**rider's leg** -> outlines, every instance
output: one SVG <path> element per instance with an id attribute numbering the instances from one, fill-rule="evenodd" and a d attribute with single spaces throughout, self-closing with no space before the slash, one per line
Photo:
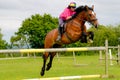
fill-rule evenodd
<path id="1" fill-rule="evenodd" d="M 62 32 L 62 27 L 60 25 L 58 28 L 58 37 L 56 41 L 60 41 L 61 40 Z"/>
<path id="2" fill-rule="evenodd" d="M 59 23 L 58 32 L 58 37 L 56 41 L 60 41 L 62 36 L 63 30 L 64 21 L 61 19 L 59 19 Z"/>

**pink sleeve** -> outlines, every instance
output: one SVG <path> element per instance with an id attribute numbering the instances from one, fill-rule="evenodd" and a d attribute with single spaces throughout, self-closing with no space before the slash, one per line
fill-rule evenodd
<path id="1" fill-rule="evenodd" d="M 67 20 L 66 19 L 69 15 L 70 17 L 68 9 L 66 9 L 61 13 L 60 18 L 62 18 L 63 20 Z"/>

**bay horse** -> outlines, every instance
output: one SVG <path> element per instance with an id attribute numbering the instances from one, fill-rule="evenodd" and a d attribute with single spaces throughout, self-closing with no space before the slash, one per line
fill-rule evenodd
<path id="1" fill-rule="evenodd" d="M 66 26 L 65 28 L 65 32 L 63 34 L 60 42 L 57 42 L 56 40 L 58 36 L 58 31 L 57 27 L 56 29 L 54 29 L 47 34 L 45 38 L 44 44 L 44 48 L 58 48 L 62 46 L 64 44 L 68 44 L 73 43 L 81 39 L 82 35 L 82 32 L 86 32 L 87 34 L 87 36 L 89 36 L 91 32 L 87 32 L 86 29 L 85 22 L 88 22 L 93 25 L 97 28 L 98 24 L 98 23 L 95 12 L 94 11 L 94 6 L 90 7 L 89 8 L 86 4 L 85 6 L 80 6 L 75 9 L 75 13 L 76 12 L 74 16 L 71 20 L 67 21 L 68 22 L 64 25 Z M 43 54 L 43 65 L 41 71 L 40 75 L 41 74 L 42 77 L 45 73 L 45 67 L 47 71 L 51 68 L 53 59 L 56 54 L 56 52 L 50 52 L 52 53 L 46 52 Z M 50 59 L 47 65 L 47 68 L 46 66 L 46 62 L 49 56 L 50 58 Z M 93 39 L 93 34 L 92 36 L 91 34 L 92 37 L 89 37 Z"/>

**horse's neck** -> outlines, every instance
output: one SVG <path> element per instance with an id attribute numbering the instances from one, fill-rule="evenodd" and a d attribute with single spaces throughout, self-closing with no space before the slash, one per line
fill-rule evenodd
<path id="1" fill-rule="evenodd" d="M 70 26 L 70 28 L 75 27 L 73 28 L 77 27 L 75 28 L 80 29 L 84 26 L 85 22 L 82 17 L 83 16 L 79 17 L 81 16 L 78 17 L 77 15 L 77 17 L 71 20 L 67 23 L 68 27 L 67 25 L 68 29 Z"/>
<path id="2" fill-rule="evenodd" d="M 71 30 L 76 30 L 77 29 L 81 31 L 83 31 L 86 20 L 85 22 L 85 12 L 84 11 L 76 15 L 76 17 L 71 20 L 67 22 L 66 28 L 68 28 L 69 30 L 73 29 Z"/>
<path id="3" fill-rule="evenodd" d="M 73 19 L 73 20 L 79 23 L 79 25 L 80 23 L 82 27 L 85 23 L 85 21 L 84 12 L 81 13 L 78 13 L 80 14 Z"/>

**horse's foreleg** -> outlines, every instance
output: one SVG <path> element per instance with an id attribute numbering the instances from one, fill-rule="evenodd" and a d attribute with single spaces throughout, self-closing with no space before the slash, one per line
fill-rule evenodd
<path id="1" fill-rule="evenodd" d="M 92 31 L 88 33 L 90 33 L 89 39 L 93 40 L 94 38 L 94 33 Z"/>
<path id="2" fill-rule="evenodd" d="M 87 31 L 88 41 L 89 43 L 93 43 L 94 35 L 95 34 L 91 31 L 89 31 L 88 33 Z"/>
<path id="3" fill-rule="evenodd" d="M 40 72 L 41 76 L 43 76 L 45 72 L 46 62 L 49 55 L 50 54 L 46 53 L 44 54 L 43 55 L 43 66 L 41 70 L 41 74 Z"/>
<path id="4" fill-rule="evenodd" d="M 86 32 L 82 32 L 81 41 L 81 43 L 87 43 L 87 36 Z"/>
<path id="5" fill-rule="evenodd" d="M 52 67 L 52 63 L 53 59 L 56 54 L 57 53 L 50 53 L 50 59 L 48 64 L 47 65 L 46 71 L 47 69 L 47 71 Z"/>

